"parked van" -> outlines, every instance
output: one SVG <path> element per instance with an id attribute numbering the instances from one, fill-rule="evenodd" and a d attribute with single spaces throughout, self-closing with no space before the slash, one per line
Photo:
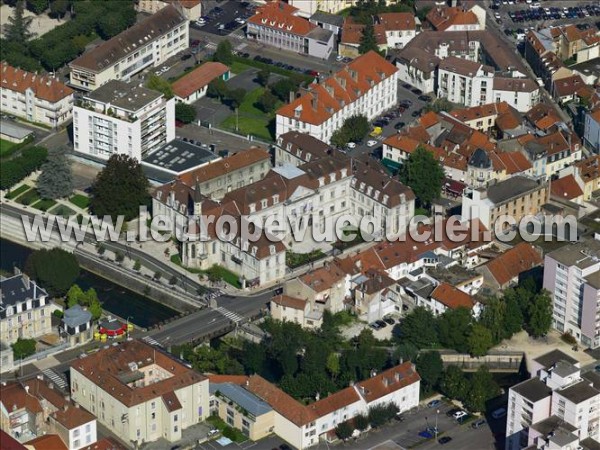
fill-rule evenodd
<path id="1" fill-rule="evenodd" d="M 499 419 L 505 416 L 506 416 L 507 412 L 505 408 L 500 408 L 492 412 L 492 417 L 495 419 Z"/>

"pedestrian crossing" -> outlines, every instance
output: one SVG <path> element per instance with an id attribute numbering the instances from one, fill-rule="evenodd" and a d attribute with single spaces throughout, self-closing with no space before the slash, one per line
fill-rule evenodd
<path id="1" fill-rule="evenodd" d="M 68 386 L 66 380 L 54 371 L 55 370 L 50 369 L 46 369 L 41 372 L 46 376 L 46 377 L 58 387 L 63 390 L 67 390 Z"/>
<path id="2" fill-rule="evenodd" d="M 221 307 L 219 307 L 215 308 L 215 310 L 222 314 L 233 322 L 238 323 L 244 320 L 245 318 L 234 312 L 230 311 L 225 308 Z"/>
<path id="3" fill-rule="evenodd" d="M 143 341 L 151 345 L 159 347 L 162 347 L 160 343 L 151 337 L 150 336 L 146 336 L 142 338 Z"/>
<path id="4" fill-rule="evenodd" d="M 213 42 L 208 42 L 205 47 L 205 49 L 210 50 L 216 50 L 217 46 L 217 44 Z"/>

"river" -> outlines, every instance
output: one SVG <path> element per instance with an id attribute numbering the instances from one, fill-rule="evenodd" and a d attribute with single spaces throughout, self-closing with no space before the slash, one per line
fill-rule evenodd
<path id="1" fill-rule="evenodd" d="M 103 309 L 125 319 L 130 316 L 129 321 L 140 327 L 147 328 L 159 322 L 177 315 L 177 311 L 124 288 L 94 274 L 82 269 L 81 273 L 76 282 L 82 289 L 88 289 L 92 287 L 97 291 L 98 297 L 102 304 Z M 21 269 L 32 250 L 28 248 L 4 239 L 0 239 L 0 269 L 7 272 L 12 272 L 15 266 Z"/>

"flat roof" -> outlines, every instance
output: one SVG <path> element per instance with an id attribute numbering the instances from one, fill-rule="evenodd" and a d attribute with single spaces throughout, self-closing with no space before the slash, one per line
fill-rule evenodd
<path id="1" fill-rule="evenodd" d="M 600 391 L 592 386 L 592 384 L 587 380 L 583 381 L 583 380 L 575 384 L 560 390 L 555 391 L 559 394 L 576 404 L 580 403 L 596 396 L 600 395 Z"/>
<path id="2" fill-rule="evenodd" d="M 597 57 L 590 60 L 571 66 L 570 69 L 577 71 L 585 75 L 585 76 L 590 75 L 595 75 L 600 73 L 600 57 Z"/>
<path id="3" fill-rule="evenodd" d="M 594 239 L 590 239 L 588 240 L 579 242 L 572 244 L 568 244 L 554 251 L 550 252 L 548 256 L 566 266 L 575 266 L 581 269 L 584 269 L 599 263 L 600 257 L 600 242 Z"/>
<path id="4" fill-rule="evenodd" d="M 277 173 L 283 177 L 287 179 L 293 179 L 297 177 L 301 176 L 305 174 L 305 172 L 297 167 L 291 164 L 283 164 L 285 165 L 274 167 L 272 170 Z"/>
<path id="5" fill-rule="evenodd" d="M 158 92 L 133 83 L 128 83 L 118 80 L 111 80 L 94 91 L 85 95 L 84 97 L 95 101 L 113 105 L 117 107 L 125 110 L 134 112 L 139 110 L 148 104 L 160 98 L 163 94 Z"/>
<path id="6" fill-rule="evenodd" d="M 215 384 L 211 383 L 209 389 L 211 394 L 215 394 L 218 392 L 223 395 L 254 416 L 257 417 L 272 411 L 271 406 L 252 393 L 248 391 L 241 386 L 231 383 L 219 383 Z"/>
<path id="7" fill-rule="evenodd" d="M 175 139 L 143 158 L 143 164 L 153 166 L 159 170 L 168 171 L 172 173 L 181 173 L 220 158 L 206 148 L 177 139 Z"/>
<path id="8" fill-rule="evenodd" d="M 551 395 L 553 391 L 548 386 L 537 377 L 535 377 L 520 383 L 510 388 L 526 399 L 534 403 L 539 401 Z"/>
<path id="9" fill-rule="evenodd" d="M 556 349 L 535 358 L 534 357 L 534 361 L 541 365 L 545 368 L 548 369 L 553 366 L 560 361 L 564 361 L 574 365 L 578 363 L 578 361 L 560 350 Z"/>
<path id="10" fill-rule="evenodd" d="M 540 183 L 534 179 L 522 176 L 514 176 L 509 179 L 502 181 L 487 188 L 487 197 L 496 205 L 497 205 L 510 200 L 521 197 L 523 195 L 540 187 Z"/>
<path id="11" fill-rule="evenodd" d="M 27 128 L 16 125 L 14 122 L 6 120 L 0 120 L 0 134 L 16 139 L 20 140 L 24 139 L 28 136 L 34 132 Z"/>
<path id="12" fill-rule="evenodd" d="M 553 415 L 530 426 L 544 436 L 546 436 L 559 429 L 562 429 L 568 432 L 572 432 L 577 430 L 577 428 L 555 415 Z"/>
<path id="13" fill-rule="evenodd" d="M 600 271 L 597 271 L 585 277 L 587 284 L 596 289 L 600 289 Z"/>

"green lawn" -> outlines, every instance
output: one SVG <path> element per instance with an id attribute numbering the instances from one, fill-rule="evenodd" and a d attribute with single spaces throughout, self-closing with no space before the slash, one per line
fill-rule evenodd
<path id="1" fill-rule="evenodd" d="M 243 72 L 251 68 L 252 67 L 248 65 L 239 61 L 235 61 L 231 64 L 230 69 L 230 71 L 234 74 L 238 74 Z"/>
<path id="2" fill-rule="evenodd" d="M 32 207 L 38 209 L 42 211 L 47 211 L 55 206 L 58 203 L 54 200 L 48 199 L 42 199 L 32 205 Z"/>
<path id="3" fill-rule="evenodd" d="M 275 117 L 274 113 L 270 114 L 266 114 L 255 106 L 255 104 L 264 92 L 265 88 L 260 87 L 248 92 L 244 100 L 239 109 L 239 127 L 236 131 L 236 124 L 237 120 L 235 114 L 233 114 L 223 121 L 220 126 L 226 129 L 237 132 L 244 135 L 250 134 L 259 138 L 270 141 L 274 140 L 273 131 L 274 131 L 270 125 Z"/>
<path id="4" fill-rule="evenodd" d="M 3 139 L 0 139 L 0 156 L 4 156 L 6 154 L 10 152 L 10 151 L 16 144 Z"/>
<path id="5" fill-rule="evenodd" d="M 74 194 L 69 200 L 71 203 L 80 208 L 84 210 L 88 208 L 90 202 L 89 197 L 86 196 L 81 194 Z"/>
<path id="6" fill-rule="evenodd" d="M 57 207 L 52 209 L 50 213 L 55 215 L 57 216 L 61 216 L 65 218 L 67 218 L 74 215 L 76 211 L 74 211 L 68 207 L 63 205 L 58 205 Z"/>
<path id="7" fill-rule="evenodd" d="M 10 191 L 6 196 L 7 199 L 13 199 L 17 197 L 32 188 L 28 185 L 24 184 L 15 189 Z"/>
<path id="8" fill-rule="evenodd" d="M 20 196 L 17 200 L 18 203 L 25 205 L 31 205 L 36 202 L 37 202 L 41 199 L 36 189 L 31 189 L 25 193 Z"/>
<path id="9" fill-rule="evenodd" d="M 222 280 L 233 286 L 237 288 L 241 288 L 241 286 L 238 275 L 230 271 L 224 267 L 218 265 L 214 265 L 209 269 L 203 272 L 208 275 L 209 279 L 214 280 Z"/>

